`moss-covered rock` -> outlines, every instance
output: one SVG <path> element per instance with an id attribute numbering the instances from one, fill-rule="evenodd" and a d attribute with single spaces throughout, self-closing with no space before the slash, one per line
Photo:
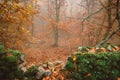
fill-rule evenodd
<path id="1" fill-rule="evenodd" d="M 89 53 L 87 52 L 83 54 L 79 52 L 79 53 L 73 55 L 73 53 L 69 58 L 66 64 L 66 70 L 70 72 L 69 77 L 73 79 L 71 80 L 117 80 L 118 77 L 120 77 L 120 66 L 119 68 L 120 60 L 120 52 L 118 51 L 116 52 L 101 52 L 97 54 L 91 53 Z M 76 60 L 74 60 L 74 56 L 76 56 Z"/>
<path id="2" fill-rule="evenodd" d="M 14 50 L 10 50 L 14 52 L 14 55 L 11 51 L 11 53 L 7 50 L 5 49 L 3 45 L 0 45 L 0 80 L 6 79 L 13 80 L 16 78 L 21 79 L 25 78 L 24 77 L 23 73 L 20 69 L 19 71 L 18 64 L 18 56 L 15 56 L 19 54 L 16 52 L 16 54 Z"/>
<path id="3" fill-rule="evenodd" d="M 25 76 L 30 80 L 34 80 L 36 77 L 37 71 L 38 73 L 38 68 L 35 66 L 31 66 L 30 69 L 29 67 L 25 73 Z"/>

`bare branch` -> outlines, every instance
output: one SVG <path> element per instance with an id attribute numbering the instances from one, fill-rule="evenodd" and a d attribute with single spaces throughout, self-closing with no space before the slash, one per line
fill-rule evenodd
<path id="1" fill-rule="evenodd" d="M 109 35 L 102 41 L 96 46 L 99 47 L 105 43 L 114 35 L 120 30 L 120 27 L 118 27 Z"/>

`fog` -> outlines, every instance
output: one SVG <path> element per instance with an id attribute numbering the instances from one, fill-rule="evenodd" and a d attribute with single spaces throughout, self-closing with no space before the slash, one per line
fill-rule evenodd
<path id="1" fill-rule="evenodd" d="M 61 9 L 65 8 L 65 11 L 66 17 L 73 17 L 77 14 L 79 14 L 77 13 L 81 14 L 85 12 L 82 7 L 79 6 L 80 3 L 81 5 L 81 0 L 66 0 L 65 7 L 64 7 Z M 40 7 L 39 13 L 40 11 L 39 16 L 38 18 L 38 16 L 36 17 L 35 15 L 34 20 L 34 24 L 35 30 L 34 28 L 35 31 L 34 32 L 36 33 L 40 31 L 44 31 L 40 29 L 42 28 L 39 26 L 44 26 L 46 23 L 46 21 L 42 20 L 40 16 L 43 16 L 47 14 L 48 3 L 46 2 L 49 0 L 38 0 L 38 4 Z"/>

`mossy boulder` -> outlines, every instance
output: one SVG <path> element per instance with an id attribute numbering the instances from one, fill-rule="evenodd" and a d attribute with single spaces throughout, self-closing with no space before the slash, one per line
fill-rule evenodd
<path id="1" fill-rule="evenodd" d="M 119 68 L 120 60 L 120 51 L 115 51 L 117 52 L 102 52 L 97 54 L 93 53 L 91 53 L 87 52 L 83 54 L 80 52 L 79 52 L 76 54 L 72 54 L 71 57 L 69 57 L 65 67 L 66 71 L 69 71 L 70 74 L 69 75 L 65 74 L 68 76 L 73 80 L 117 80 L 118 77 L 120 77 L 120 66 Z M 74 60 L 74 56 L 76 56 L 76 60 Z"/>
<path id="2" fill-rule="evenodd" d="M 14 55 L 11 51 L 11 53 L 7 50 L 5 49 L 3 45 L 0 45 L 0 80 L 6 79 L 13 80 L 16 78 L 21 79 L 25 78 L 24 77 L 23 73 L 20 69 L 19 71 L 18 64 L 18 56 L 15 56 L 19 53 L 15 53 L 15 52 L 13 49 Z"/>

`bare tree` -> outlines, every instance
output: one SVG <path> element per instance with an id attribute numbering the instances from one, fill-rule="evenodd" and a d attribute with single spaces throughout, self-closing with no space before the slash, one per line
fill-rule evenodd
<path id="1" fill-rule="evenodd" d="M 83 27 L 85 21 L 92 22 L 93 24 L 92 20 L 89 18 L 94 18 L 95 16 L 96 15 L 103 11 L 104 10 L 107 12 L 105 13 L 107 16 L 107 23 L 108 23 L 107 26 L 103 24 L 105 23 L 103 22 L 106 18 L 106 17 L 104 17 L 102 23 L 98 24 L 97 22 L 97 24 L 102 26 L 105 28 L 107 28 L 106 33 L 105 31 L 105 35 L 103 41 L 102 41 L 97 45 L 99 46 L 103 45 L 105 43 L 115 34 L 120 30 L 119 28 L 119 24 L 120 10 L 119 12 L 120 4 L 119 6 L 120 2 L 119 0 L 107 0 L 107 4 L 102 3 L 106 1 L 101 2 L 103 1 L 99 0 L 98 0 L 100 5 L 101 5 L 101 8 L 95 12 L 91 13 L 90 9 L 87 8 L 90 8 L 90 5 L 89 0 L 85 0 L 87 5 L 86 6 L 88 7 L 85 8 L 85 5 L 84 8 L 88 10 L 86 11 L 89 13 L 87 17 L 83 18 L 80 19 L 83 19 L 82 24 Z M 114 29 L 112 33 L 111 30 L 112 29 L 114 24 L 117 24 L 118 26 L 115 30 Z M 101 33 L 101 31 L 98 32 Z M 83 5 L 82 6 L 83 8 Z M 96 24 L 95 22 L 94 23 Z"/>
<path id="2" fill-rule="evenodd" d="M 52 45 L 56 47 L 58 46 L 58 38 L 60 37 L 58 36 L 58 25 L 60 20 L 60 11 L 61 11 L 61 6 L 62 6 L 63 0 L 50 0 L 48 1 L 48 12 L 50 12 L 50 16 L 54 20 L 56 24 L 52 24 L 52 27 L 53 27 L 53 32 L 54 32 L 54 45 Z M 52 11 L 53 11 L 53 12 Z M 57 25 L 56 25 L 57 24 Z"/>
<path id="3" fill-rule="evenodd" d="M 120 31 L 120 8 L 119 10 L 120 6 L 120 0 L 116 0 L 114 1 L 112 0 L 112 2 L 111 6 L 114 5 L 114 9 L 116 10 L 115 15 L 116 13 L 114 21 L 118 20 L 117 21 L 117 28 L 110 34 L 102 41 L 97 45 L 100 46 L 104 44 L 114 35 L 119 31 Z"/>

